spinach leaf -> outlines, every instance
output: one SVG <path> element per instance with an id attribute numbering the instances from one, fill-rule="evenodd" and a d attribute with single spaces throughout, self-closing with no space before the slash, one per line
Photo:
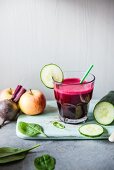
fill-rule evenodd
<path id="1" fill-rule="evenodd" d="M 13 154 L 20 151 L 23 151 L 23 149 L 17 148 L 6 147 L 2 147 L 1 149 L 0 147 L 0 158 L 3 157 L 7 156 L 11 154 Z"/>
<path id="2" fill-rule="evenodd" d="M 40 157 L 35 158 L 34 163 L 36 169 L 39 170 L 54 170 L 55 168 L 56 161 L 55 158 L 54 158 L 51 156 L 47 154 L 43 155 Z"/>
<path id="3" fill-rule="evenodd" d="M 15 154 L 17 155 L 12 155 L 0 158 L 0 164 L 3 164 L 12 162 L 24 159 L 26 157 L 27 153 L 28 152 L 22 152 L 24 153 Z"/>
<path id="4" fill-rule="evenodd" d="M 53 125 L 58 128 L 63 129 L 66 127 L 62 124 L 56 121 L 52 123 L 54 124 Z"/>
<path id="5" fill-rule="evenodd" d="M 44 132 L 42 127 L 38 124 L 33 123 L 19 122 L 18 127 L 19 131 L 23 134 L 27 136 L 34 137 L 38 135 L 39 134 L 43 134 L 46 138 L 47 136 Z"/>
<path id="6" fill-rule="evenodd" d="M 22 153 L 26 153 L 33 149 L 34 149 L 40 146 L 39 144 L 36 145 L 30 148 L 26 149 L 14 148 L 8 147 L 4 147 L 0 148 L 0 159 L 4 157 L 5 157 L 18 154 Z"/>

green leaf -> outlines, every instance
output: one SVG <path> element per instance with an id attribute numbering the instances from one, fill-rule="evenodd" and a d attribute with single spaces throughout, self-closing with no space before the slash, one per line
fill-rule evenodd
<path id="1" fill-rule="evenodd" d="M 27 136 L 34 137 L 38 135 L 39 134 L 43 134 L 46 138 L 47 136 L 44 132 L 42 127 L 38 124 L 33 123 L 19 122 L 18 124 L 18 128 L 21 133 Z"/>
<path id="2" fill-rule="evenodd" d="M 11 154 L 13 154 L 20 151 L 23 151 L 23 149 L 18 148 L 4 147 L 2 148 L 0 148 L 0 158 L 3 157 L 7 156 Z"/>
<path id="3" fill-rule="evenodd" d="M 45 155 L 43 155 L 40 157 L 35 158 L 34 163 L 36 169 L 39 170 L 54 170 L 55 168 L 56 161 L 55 158 L 54 158 L 51 156 L 47 154 Z"/>
<path id="4" fill-rule="evenodd" d="M 53 125 L 58 128 L 63 129 L 66 127 L 62 124 L 56 121 L 52 123 L 54 124 Z"/>
<path id="5" fill-rule="evenodd" d="M 14 155 L 22 153 L 26 153 L 33 149 L 34 149 L 40 146 L 39 144 L 36 145 L 30 148 L 26 149 L 14 148 L 8 147 L 4 147 L 0 148 L 0 158 L 2 158 L 8 156 Z"/>
<path id="6" fill-rule="evenodd" d="M 12 155 L 0 158 L 0 164 L 3 164 L 12 162 L 21 160 L 25 158 L 27 154 L 27 152 L 24 152 L 19 154 L 13 155 Z"/>

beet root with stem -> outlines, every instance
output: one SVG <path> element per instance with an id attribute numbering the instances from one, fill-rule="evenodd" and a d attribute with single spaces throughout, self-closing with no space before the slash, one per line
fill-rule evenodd
<path id="1" fill-rule="evenodd" d="M 11 100 L 5 99 L 7 100 L 0 101 L 0 118 L 1 122 L 0 123 L 0 127 L 4 126 L 6 122 L 11 122 L 9 121 L 15 120 L 18 114 L 19 108 L 17 104 Z"/>

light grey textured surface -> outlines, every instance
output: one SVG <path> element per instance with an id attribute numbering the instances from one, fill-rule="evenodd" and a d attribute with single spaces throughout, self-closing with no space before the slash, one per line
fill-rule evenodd
<path id="1" fill-rule="evenodd" d="M 41 144 L 41 147 L 29 153 L 25 160 L 13 164 L 9 164 L 4 166 L 0 166 L 0 170 L 34 170 L 34 167 L 33 162 L 34 158 L 45 153 L 47 153 L 55 157 L 56 159 L 56 166 L 55 170 L 114 170 L 114 144 L 110 143 L 106 140 L 78 140 L 72 141 L 74 140 L 68 141 L 42 141 L 34 140 L 32 141 L 19 139 L 16 135 L 15 132 L 15 123 L 10 123 L 12 124 L 7 125 L 1 129 L 0 130 L 0 147 L 6 146 L 19 147 L 29 147 L 39 143 Z"/>

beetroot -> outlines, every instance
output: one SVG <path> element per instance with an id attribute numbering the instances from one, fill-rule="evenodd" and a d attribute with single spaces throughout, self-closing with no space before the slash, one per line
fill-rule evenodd
<path id="1" fill-rule="evenodd" d="M 16 119 L 17 115 L 18 115 L 19 109 L 17 102 L 18 102 L 20 98 L 26 91 L 21 85 L 18 85 L 12 97 L 12 99 L 7 100 L 9 99 L 7 99 L 0 101 L 0 127 L 4 126 L 6 123 Z"/>
<path id="2" fill-rule="evenodd" d="M 19 109 L 16 103 L 11 100 L 6 100 L 8 99 L 1 101 L 0 102 L 0 111 L 1 125 L 0 126 L 3 126 L 5 123 L 6 122 L 10 121 L 15 119 L 18 113 Z"/>

